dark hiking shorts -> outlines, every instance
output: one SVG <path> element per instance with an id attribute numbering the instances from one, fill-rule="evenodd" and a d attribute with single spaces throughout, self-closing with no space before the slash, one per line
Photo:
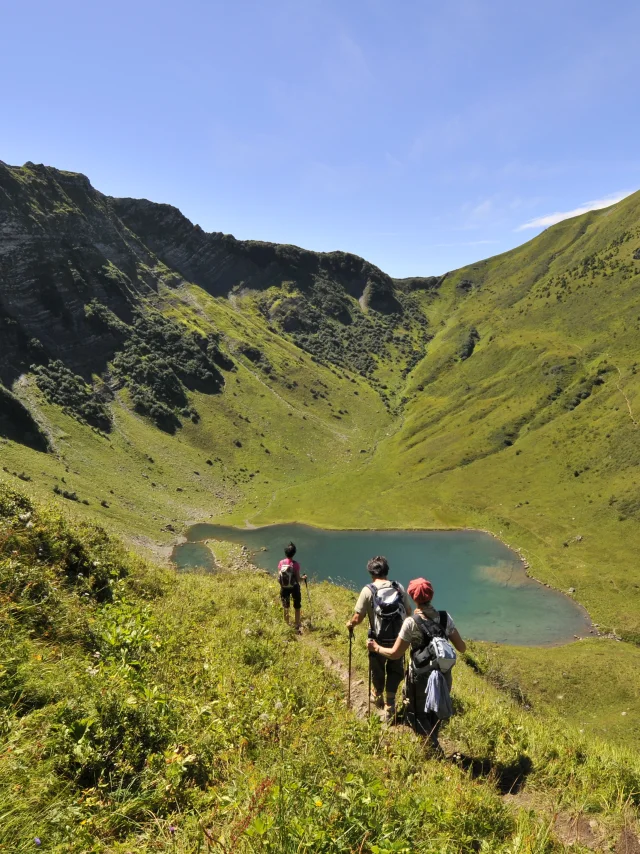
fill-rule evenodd
<path id="1" fill-rule="evenodd" d="M 280 594 L 282 604 L 284 608 L 290 608 L 290 598 L 293 598 L 294 609 L 299 610 L 301 609 L 301 604 L 302 598 L 300 585 L 297 584 L 290 588 L 286 588 L 282 587 Z"/>
<path id="2" fill-rule="evenodd" d="M 404 677 L 404 664 L 403 659 L 392 660 L 375 653 L 370 653 L 369 658 L 371 666 L 371 672 L 372 682 L 377 694 L 382 694 L 384 690 L 391 694 L 395 694 Z"/>

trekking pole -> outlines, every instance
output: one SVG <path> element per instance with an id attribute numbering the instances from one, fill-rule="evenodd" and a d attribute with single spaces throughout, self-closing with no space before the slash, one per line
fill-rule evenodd
<path id="1" fill-rule="evenodd" d="M 352 670 L 352 657 L 353 629 L 352 625 L 349 629 L 349 653 L 348 676 L 348 701 L 347 708 L 351 708 L 351 692 Z"/>
<path id="2" fill-rule="evenodd" d="M 371 712 L 371 694 L 372 674 L 372 670 L 371 665 L 372 655 L 371 651 L 368 651 L 368 714 L 370 718 Z M 368 639 L 373 639 L 375 636 L 374 631 L 372 626 L 368 632 Z"/>

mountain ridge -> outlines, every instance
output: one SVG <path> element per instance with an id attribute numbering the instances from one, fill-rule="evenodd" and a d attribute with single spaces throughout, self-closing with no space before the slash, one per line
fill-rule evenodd
<path id="1" fill-rule="evenodd" d="M 370 268 L 360 259 L 339 253 L 318 256 L 301 249 L 203 234 L 173 208 L 100 196 L 84 179 L 63 173 L 48 190 L 53 173 L 21 166 L 11 185 L 22 205 L 12 206 L 0 195 L 1 265 L 0 299 L 24 298 L 22 343 L 5 314 L 0 342 L 0 373 L 17 415 L 0 420 L 3 480 L 25 477 L 24 488 L 36 497 L 54 499 L 80 518 L 98 518 L 111 530 L 164 555 L 186 524 L 213 518 L 236 525 L 297 521 L 333 528 L 483 528 L 519 549 L 540 581 L 572 593 L 601 628 L 626 639 L 611 655 L 631 674 L 638 674 L 634 656 L 640 636 L 640 583 L 634 563 L 639 544 L 640 472 L 638 343 L 640 328 L 640 193 L 609 208 L 559 223 L 516 249 L 437 277 L 379 278 L 402 309 L 385 313 L 362 300 Z M 586 680 L 601 670 L 585 641 L 582 649 L 537 650 L 536 661 L 550 663 L 549 680 L 563 696 L 562 661 Z M 38 275 L 42 265 L 71 301 L 42 305 Z M 525 653 L 505 652 L 528 695 L 547 701 L 529 678 Z M 627 723 L 611 698 L 602 700 L 601 719 L 623 740 Z M 176 218 L 193 244 L 183 253 L 168 224 Z M 40 349 L 29 350 L 35 317 L 44 329 Z M 17 233 L 29 249 L 23 264 L 15 254 Z M 23 418 L 32 418 L 31 447 L 24 443 Z M 562 713 L 579 715 L 577 686 L 571 695 L 577 702 Z M 229 263 L 216 279 L 216 258 Z"/>

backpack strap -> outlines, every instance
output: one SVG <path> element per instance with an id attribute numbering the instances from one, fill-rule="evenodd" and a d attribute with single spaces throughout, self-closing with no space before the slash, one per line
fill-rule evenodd
<path id="1" fill-rule="evenodd" d="M 429 623 L 436 628 L 440 628 L 443 633 L 446 633 L 447 616 L 447 612 L 442 610 L 439 614 L 439 622 L 436 621 L 414 612 L 413 617 L 421 632 L 426 646 L 436 635 L 429 626 Z"/>
<path id="2" fill-rule="evenodd" d="M 440 626 L 446 638 L 446 631 L 448 623 L 448 615 L 445 609 L 438 612 L 439 614 Z"/>
<path id="3" fill-rule="evenodd" d="M 427 621 L 422 615 L 414 612 L 413 618 L 422 634 L 424 643 L 423 646 L 427 645 L 431 639 L 432 635 L 428 626 Z"/>
<path id="4" fill-rule="evenodd" d="M 375 627 L 375 609 L 376 605 L 377 593 L 376 587 L 373 583 L 369 583 L 366 588 L 371 592 L 372 598 L 372 605 L 370 617 L 370 625 L 371 637 L 374 637 Z"/>

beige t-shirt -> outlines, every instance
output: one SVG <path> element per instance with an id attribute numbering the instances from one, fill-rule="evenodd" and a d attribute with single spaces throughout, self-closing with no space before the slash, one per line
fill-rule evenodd
<path id="1" fill-rule="evenodd" d="M 367 585 L 361 591 L 354 610 L 359 615 L 363 617 L 366 613 L 370 626 L 374 621 L 373 601 L 373 596 L 371 591 Z M 413 610 L 412 605 L 412 601 L 402 586 L 398 582 L 398 585 L 405 609 L 408 615 Z M 375 586 L 381 588 L 392 587 L 391 581 L 387 579 L 377 579 L 373 582 Z"/>
<path id="2" fill-rule="evenodd" d="M 422 646 L 424 642 L 424 636 L 413 616 L 409 616 L 404 621 L 399 634 L 400 639 L 411 644 L 412 648 L 418 648 Z M 423 606 L 419 609 L 419 613 L 426 618 L 433 620 L 440 626 L 440 619 L 438 611 L 432 605 L 427 606 Z M 446 637 L 449 638 L 451 634 L 455 629 L 455 625 L 451 617 L 447 611 L 447 622 L 445 632 Z"/>

